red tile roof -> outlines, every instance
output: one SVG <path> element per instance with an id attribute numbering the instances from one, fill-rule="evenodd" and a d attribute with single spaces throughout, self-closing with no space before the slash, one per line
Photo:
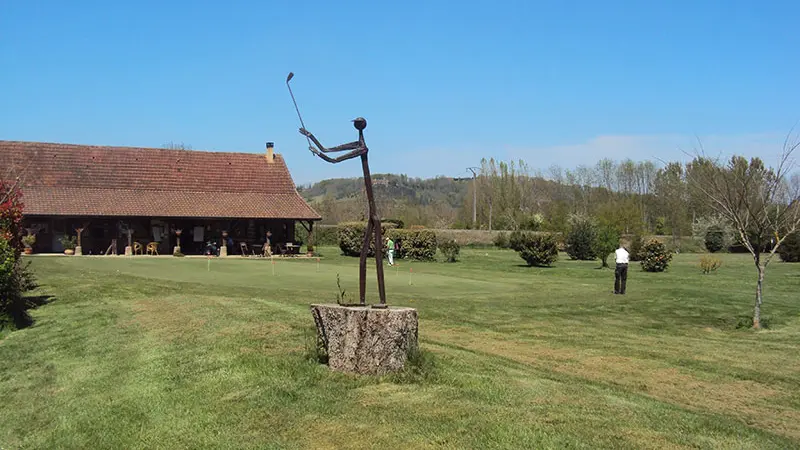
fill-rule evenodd
<path id="1" fill-rule="evenodd" d="M 235 153 L 145 148 L 93 146 L 0 140 L 0 178 L 12 172 L 22 173 L 25 215 L 195 217 L 216 218 L 271 218 L 317 220 L 321 218 L 299 195 L 283 158 L 276 154 L 273 163 L 268 163 L 264 153 Z"/>

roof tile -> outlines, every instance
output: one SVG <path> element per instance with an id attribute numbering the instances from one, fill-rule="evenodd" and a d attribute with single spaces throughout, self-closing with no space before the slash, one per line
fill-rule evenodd
<path id="1" fill-rule="evenodd" d="M 212 152 L 123 147 L 108 147 L 13 141 L 0 141 L 0 177 L 10 172 L 23 173 L 23 191 L 26 215 L 88 215 L 182 217 L 275 218 L 315 220 L 321 218 L 299 195 L 283 158 L 277 154 L 273 163 L 268 163 L 264 154 Z"/>

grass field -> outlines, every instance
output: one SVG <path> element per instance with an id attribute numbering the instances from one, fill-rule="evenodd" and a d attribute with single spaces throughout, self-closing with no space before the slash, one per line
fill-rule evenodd
<path id="1" fill-rule="evenodd" d="M 49 303 L 33 311 L 35 326 L 3 336 L 0 346 L 0 448 L 592 448 L 799 448 L 800 436 L 800 264 L 774 263 L 767 272 L 764 311 L 770 328 L 760 332 L 735 327 L 751 313 L 756 273 L 746 255 L 722 255 L 724 265 L 717 273 L 703 276 L 697 266 L 700 255 L 678 254 L 668 273 L 650 274 L 631 267 L 627 296 L 612 295 L 613 271 L 596 269 L 598 263 L 560 260 L 554 268 L 529 268 L 511 251 L 465 250 L 459 263 L 404 263 L 386 272 L 389 303 L 419 308 L 423 362 L 418 373 L 382 378 L 361 378 L 331 372 L 307 358 L 313 322 L 307 304 L 335 300 L 337 273 L 348 292 L 357 292 L 357 259 L 337 256 L 334 248 L 324 248 L 319 268 L 315 260 L 277 261 L 274 276 L 268 260 L 212 260 L 181 258 L 103 258 L 31 257 L 41 286 L 37 294 L 54 296 Z"/>

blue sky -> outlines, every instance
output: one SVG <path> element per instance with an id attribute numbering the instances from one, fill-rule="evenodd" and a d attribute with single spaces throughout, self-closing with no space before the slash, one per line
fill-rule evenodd
<path id="1" fill-rule="evenodd" d="M 513 1 L 293 2 L 198 1 L 74 2 L 0 0 L 0 139 L 159 147 L 172 140 L 207 150 L 262 152 L 265 141 L 273 141 L 286 159 L 298 184 L 330 177 L 361 175 L 355 160 L 334 166 L 313 157 L 297 130 L 299 124 L 284 82 L 288 71 L 294 71 L 293 88 L 307 126 L 329 147 L 355 139 L 350 118 L 366 116 L 372 172 L 406 173 L 411 176 L 459 176 L 483 157 L 520 158 L 543 170 L 555 163 L 565 167 L 595 163 L 599 158 L 684 159 L 699 135 L 709 152 L 775 157 L 785 134 L 800 118 L 800 36 L 796 24 L 800 2 L 780 1 Z"/>

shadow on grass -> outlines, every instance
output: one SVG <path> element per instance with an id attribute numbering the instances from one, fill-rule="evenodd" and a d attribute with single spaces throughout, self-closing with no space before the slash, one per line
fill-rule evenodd
<path id="1" fill-rule="evenodd" d="M 38 296 L 26 296 L 22 298 L 18 305 L 13 306 L 6 311 L 0 313 L 0 331 L 10 331 L 23 329 L 31 326 L 34 322 L 28 311 L 49 303 L 53 302 L 55 297 L 48 295 L 40 295 Z"/>
<path id="2" fill-rule="evenodd" d="M 753 319 L 752 315 L 745 315 L 741 314 L 736 316 L 724 317 L 717 317 L 716 324 L 719 329 L 726 330 L 753 330 Z M 775 325 L 775 321 L 772 316 L 762 315 L 760 319 L 760 325 L 762 329 L 769 329 L 771 325 Z"/>
<path id="3" fill-rule="evenodd" d="M 521 264 L 517 264 L 516 267 L 526 268 L 537 269 L 554 269 L 557 267 L 553 266 L 541 266 L 535 265 Z"/>

